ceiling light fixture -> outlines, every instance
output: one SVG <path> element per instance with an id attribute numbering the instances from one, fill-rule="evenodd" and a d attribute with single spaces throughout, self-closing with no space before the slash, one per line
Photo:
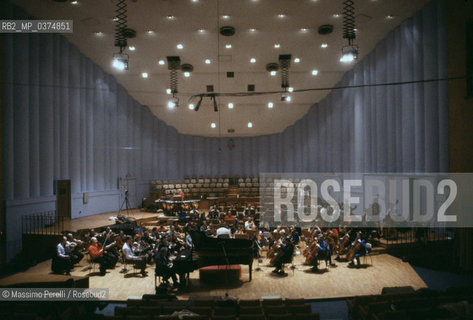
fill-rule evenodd
<path id="1" fill-rule="evenodd" d="M 104 33 L 100 31 L 96 32 L 95 31 L 95 35 L 99 37 L 105 36 L 104 35 Z"/>
<path id="2" fill-rule="evenodd" d="M 308 32 L 308 28 L 304 27 L 299 30 L 302 32 Z"/>
<path id="3" fill-rule="evenodd" d="M 150 35 L 154 34 L 154 31 L 153 30 L 149 30 L 146 32 Z"/>
<path id="4" fill-rule="evenodd" d="M 165 63 L 165 61 L 163 60 L 159 60 L 158 63 L 160 65 L 164 65 Z"/>
<path id="5" fill-rule="evenodd" d="M 230 18 L 230 16 L 228 15 L 223 15 L 222 18 L 226 20 Z"/>
<path id="6" fill-rule="evenodd" d="M 232 45 L 231 44 L 227 44 L 224 46 L 228 49 L 232 48 Z"/>
<path id="7" fill-rule="evenodd" d="M 201 29 L 203 28 L 199 29 L 198 30 L 199 33 L 204 33 L 205 31 L 205 29 Z"/>
<path id="8" fill-rule="evenodd" d="M 322 43 L 321 46 L 321 48 L 327 48 L 328 46 L 328 44 L 326 43 Z"/>
<path id="9" fill-rule="evenodd" d="M 249 122 L 247 126 L 249 127 L 247 128 L 252 128 L 253 126 L 252 122 Z"/>
<path id="10" fill-rule="evenodd" d="M 183 49 L 183 45 L 181 44 L 177 44 L 176 48 L 177 46 L 177 49 L 182 50 Z"/>
<path id="11" fill-rule="evenodd" d="M 216 128 L 216 123 L 211 123 L 211 128 Z"/>
<path id="12" fill-rule="evenodd" d="M 184 72 L 184 77 L 190 77 L 190 72 Z"/>
<path id="13" fill-rule="evenodd" d="M 192 110 L 194 109 L 194 105 L 193 104 L 189 104 L 188 107 L 191 111 Z"/>
<path id="14" fill-rule="evenodd" d="M 210 59 L 206 59 L 205 62 L 207 64 L 211 64 L 211 60 Z"/>
<path id="15" fill-rule="evenodd" d="M 332 17 L 337 18 L 341 17 L 340 16 L 340 14 L 336 13 L 332 15 Z"/>
<path id="16" fill-rule="evenodd" d="M 281 13 L 282 14 L 278 14 L 278 18 L 282 18 L 281 19 L 286 17 L 286 15 Z"/>
<path id="17" fill-rule="evenodd" d="M 135 49 L 135 46 L 130 46 L 127 48 L 131 51 L 135 51 L 136 47 Z"/>
<path id="18" fill-rule="evenodd" d="M 148 78 L 148 76 L 149 76 L 147 72 L 144 72 L 141 74 L 142 78 Z"/>
<path id="19" fill-rule="evenodd" d="M 288 92 L 292 93 L 294 90 L 292 87 L 289 87 L 288 90 Z"/>
<path id="20" fill-rule="evenodd" d="M 175 109 L 173 108 L 178 107 L 179 103 L 179 99 L 176 97 L 174 97 L 170 100 L 169 100 L 167 105 L 169 109 Z"/>
<path id="21" fill-rule="evenodd" d="M 77 1 L 72 1 L 71 4 L 76 5 L 78 5 L 79 2 Z"/>
<path id="22" fill-rule="evenodd" d="M 169 20 L 171 20 L 175 19 L 175 16 L 171 15 L 167 15 L 167 17 L 165 17 Z"/>
<path id="23" fill-rule="evenodd" d="M 169 89 L 166 89 L 166 93 L 169 94 L 170 94 L 172 93 L 171 89 L 167 88 Z"/>
<path id="24" fill-rule="evenodd" d="M 353 43 L 353 42 L 356 37 L 356 35 L 354 31 L 355 27 L 355 13 L 354 0 L 344 0 L 343 4 L 344 4 L 343 12 L 344 16 L 343 21 L 343 38 L 348 40 L 348 45 L 342 48 L 342 55 L 340 61 L 344 63 L 350 63 L 358 58 L 358 46 Z"/>
<path id="25" fill-rule="evenodd" d="M 280 44 L 279 43 L 275 43 L 277 44 L 274 44 L 274 48 L 280 48 Z"/>
<path id="26" fill-rule="evenodd" d="M 294 63 L 299 63 L 300 62 L 300 58 L 295 58 L 294 61 Z"/>
<path id="27" fill-rule="evenodd" d="M 250 63 L 255 63 L 256 61 L 256 59 L 255 58 L 251 58 L 250 61 Z"/>
<path id="28" fill-rule="evenodd" d="M 276 76 L 277 75 L 277 71 L 273 71 L 275 70 L 271 71 L 270 72 L 271 77 L 272 76 Z"/>
<path id="29" fill-rule="evenodd" d="M 273 103 L 271 102 L 270 101 L 267 105 L 267 107 L 271 109 L 272 107 L 273 109 Z"/>
<path id="30" fill-rule="evenodd" d="M 311 73 L 314 77 L 315 76 L 318 74 L 318 70 L 314 69 L 314 71 L 313 69 Z"/>
<path id="31" fill-rule="evenodd" d="M 228 107 L 229 109 L 233 109 L 234 107 L 233 103 L 228 103 Z"/>
<path id="32" fill-rule="evenodd" d="M 254 28 L 250 28 L 249 31 L 252 32 L 256 32 L 256 29 Z"/>
<path id="33" fill-rule="evenodd" d="M 388 15 L 387 14 L 386 19 L 390 20 L 394 19 L 394 15 Z"/>

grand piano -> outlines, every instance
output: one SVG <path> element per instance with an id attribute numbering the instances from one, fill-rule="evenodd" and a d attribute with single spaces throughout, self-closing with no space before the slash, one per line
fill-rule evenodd
<path id="1" fill-rule="evenodd" d="M 183 274 L 188 273 L 203 267 L 215 265 L 227 265 L 227 256 L 229 264 L 243 264 L 249 266 L 249 279 L 251 282 L 252 276 L 253 250 L 253 241 L 246 239 L 212 238 L 207 236 L 204 232 L 196 231 L 192 231 L 190 234 L 192 238 L 194 246 L 191 257 L 185 258 L 177 257 L 173 262 L 177 273 Z M 224 252 L 224 248 L 226 253 L 226 258 Z"/>

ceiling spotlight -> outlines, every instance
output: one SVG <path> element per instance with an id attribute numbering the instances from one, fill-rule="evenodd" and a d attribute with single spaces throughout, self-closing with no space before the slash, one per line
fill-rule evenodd
<path id="1" fill-rule="evenodd" d="M 216 124 L 215 123 L 211 123 L 211 128 L 216 128 Z"/>
<path id="2" fill-rule="evenodd" d="M 250 63 L 255 63 L 256 61 L 256 59 L 255 58 L 251 58 L 250 61 Z"/>
<path id="3" fill-rule="evenodd" d="M 322 43 L 321 46 L 321 48 L 327 48 L 328 46 L 328 44 L 326 43 Z"/>
<path id="4" fill-rule="evenodd" d="M 387 14 L 386 19 L 390 20 L 394 19 L 394 15 L 388 15 Z"/>
<path id="5" fill-rule="evenodd" d="M 155 33 L 154 32 L 153 30 L 148 30 L 147 33 L 151 35 Z"/>
<path id="6" fill-rule="evenodd" d="M 254 28 L 250 28 L 249 30 L 250 32 L 254 32 L 257 30 Z"/>
<path id="7" fill-rule="evenodd" d="M 194 109 L 194 105 L 193 104 L 189 104 L 188 107 L 191 111 L 192 110 Z"/>
<path id="8" fill-rule="evenodd" d="M 205 31 L 205 29 L 198 29 L 199 34 L 200 33 L 204 33 Z"/>
<path id="9" fill-rule="evenodd" d="M 233 109 L 234 107 L 233 103 L 228 103 L 228 107 L 229 109 Z"/>
<path id="10" fill-rule="evenodd" d="M 311 74 L 314 76 L 316 76 L 318 74 L 318 70 L 314 70 L 316 69 L 312 70 Z"/>
<path id="11" fill-rule="evenodd" d="M 180 50 L 183 49 L 183 45 L 181 44 L 179 44 L 175 47 L 178 47 L 176 48 Z"/>
<path id="12" fill-rule="evenodd" d="M 308 30 L 308 28 L 304 27 L 299 30 L 302 32 L 307 32 Z"/>
<path id="13" fill-rule="evenodd" d="M 144 72 L 141 74 L 142 78 L 148 78 L 148 76 L 149 76 L 147 72 Z"/>
<path id="14" fill-rule="evenodd" d="M 178 107 L 179 101 L 180 100 L 176 97 L 174 97 L 170 100 L 169 100 L 167 105 L 169 109 L 174 109 L 172 108 Z"/>
<path id="15" fill-rule="evenodd" d="M 270 75 L 272 76 L 276 76 L 277 72 L 278 71 L 270 71 Z"/>
<path id="16" fill-rule="evenodd" d="M 201 105 L 203 98 L 203 96 L 200 96 L 199 100 L 196 105 L 194 110 L 197 111 L 198 111 Z"/>
<path id="17" fill-rule="evenodd" d="M 300 58 L 295 58 L 294 61 L 294 63 L 299 63 L 300 62 Z"/>
<path id="18" fill-rule="evenodd" d="M 339 18 L 340 16 L 340 14 L 336 13 L 331 16 L 334 18 Z"/>
<path id="19" fill-rule="evenodd" d="M 192 2 L 196 3 L 197 2 L 199 1 L 197 0 L 192 0 Z"/>
<path id="20" fill-rule="evenodd" d="M 172 92 L 170 88 L 168 88 L 167 90 L 166 88 L 166 93 L 169 94 L 173 93 Z"/>
<path id="21" fill-rule="evenodd" d="M 211 62 L 211 60 L 210 59 L 206 59 L 205 62 L 206 64 L 210 64 Z"/>
<path id="22" fill-rule="evenodd" d="M 136 47 L 135 49 L 135 46 L 129 46 L 129 50 L 131 51 L 135 51 Z"/>
<path id="23" fill-rule="evenodd" d="M 226 20 L 230 18 L 230 16 L 228 15 L 223 15 L 222 18 Z"/>
<path id="24" fill-rule="evenodd" d="M 287 16 L 284 14 L 278 14 L 278 18 L 284 18 Z"/>
<path id="25" fill-rule="evenodd" d="M 340 58 L 340 62 L 347 63 L 348 63 L 352 62 L 358 58 L 358 50 L 357 46 L 346 46 L 342 48 L 342 57 Z"/>
<path id="26" fill-rule="evenodd" d="M 99 37 L 101 37 L 105 34 L 103 32 L 97 31 L 99 32 L 95 32 L 95 35 Z"/>
<path id="27" fill-rule="evenodd" d="M 113 55 L 112 66 L 117 69 L 120 70 L 128 70 L 128 64 L 129 58 L 127 54 L 121 53 L 117 53 Z"/>
<path id="28" fill-rule="evenodd" d="M 184 77 L 190 77 L 190 72 L 184 72 Z"/>
<path id="29" fill-rule="evenodd" d="M 72 1 L 71 4 L 76 5 L 80 2 L 77 1 Z"/>
<path id="30" fill-rule="evenodd" d="M 224 46 L 228 49 L 232 48 L 232 45 L 231 44 L 227 44 Z"/>
<path id="31" fill-rule="evenodd" d="M 165 61 L 163 60 L 159 60 L 158 63 L 160 65 L 164 65 L 165 63 Z"/>
<path id="32" fill-rule="evenodd" d="M 167 15 L 167 17 L 165 17 L 169 20 L 171 20 L 175 19 L 175 16 L 171 15 Z"/>
<path id="33" fill-rule="evenodd" d="M 273 103 L 271 102 L 270 101 L 267 105 L 268 108 L 273 108 Z"/>
<path id="34" fill-rule="evenodd" d="M 249 122 L 248 124 L 248 128 L 252 128 L 253 126 L 252 122 Z"/>
<path id="35" fill-rule="evenodd" d="M 275 43 L 277 44 L 274 44 L 274 48 L 280 48 L 280 44 L 279 43 Z"/>
<path id="36" fill-rule="evenodd" d="M 289 87 L 288 90 L 288 92 L 291 92 L 289 93 L 293 92 L 294 89 L 291 87 Z"/>
<path id="37" fill-rule="evenodd" d="M 285 102 L 289 102 L 293 99 L 291 99 L 291 95 L 289 93 L 285 92 L 281 94 L 281 101 Z"/>

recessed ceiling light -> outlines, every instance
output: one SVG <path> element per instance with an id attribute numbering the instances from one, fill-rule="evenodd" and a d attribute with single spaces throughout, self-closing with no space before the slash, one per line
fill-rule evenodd
<path id="1" fill-rule="evenodd" d="M 256 59 L 255 58 L 251 58 L 250 61 L 250 63 L 255 63 L 256 61 Z"/>
<path id="2" fill-rule="evenodd" d="M 322 43 L 321 46 L 321 48 L 327 48 L 328 46 L 328 44 L 326 43 Z"/>
<path id="3" fill-rule="evenodd" d="M 190 72 L 184 72 L 184 77 L 190 77 Z"/>
<path id="4" fill-rule="evenodd" d="M 308 28 L 304 27 L 299 30 L 302 32 L 308 32 Z"/>
<path id="5" fill-rule="evenodd" d="M 277 44 L 274 44 L 274 48 L 280 48 L 280 44 L 279 43 L 275 43 Z"/>
<path id="6" fill-rule="evenodd" d="M 149 76 L 147 72 L 144 72 L 141 74 L 142 78 L 148 78 L 148 76 Z"/>
<path id="7" fill-rule="evenodd" d="M 76 5 L 80 2 L 77 1 L 72 1 L 71 4 Z"/>
<path id="8" fill-rule="evenodd" d="M 222 18 L 226 20 L 230 18 L 230 16 L 228 15 L 223 15 Z"/>
<path id="9" fill-rule="evenodd" d="M 163 60 L 159 60 L 158 63 L 160 65 L 164 65 L 165 63 L 165 61 Z"/>
<path id="10" fill-rule="evenodd" d="M 202 29 L 198 29 L 199 34 L 200 33 L 204 33 L 205 31 L 205 29 L 201 28 Z"/>
<path id="11" fill-rule="evenodd" d="M 273 108 L 273 103 L 272 102 L 268 102 L 267 107 L 269 108 Z"/>
<path id="12" fill-rule="evenodd" d="M 117 17 L 113 17 L 115 18 L 111 19 L 115 22 L 119 20 Z"/>
<path id="13" fill-rule="evenodd" d="M 318 74 L 318 70 L 314 69 L 314 71 L 313 69 L 311 73 L 314 77 L 315 76 Z"/>
<path id="14" fill-rule="evenodd" d="M 254 32 L 257 30 L 254 28 L 250 28 L 249 30 L 250 32 Z"/>
<path id="15" fill-rule="evenodd" d="M 211 123 L 211 128 L 216 128 L 216 124 L 215 123 Z"/>
<path id="16" fill-rule="evenodd" d="M 176 102 L 174 100 L 170 100 L 167 105 L 169 109 L 174 109 L 176 106 Z"/>
<path id="17" fill-rule="evenodd" d="M 229 109 L 233 109 L 234 107 L 233 103 L 228 103 L 228 107 Z"/>
<path id="18" fill-rule="evenodd" d="M 232 45 L 231 44 L 227 44 L 224 46 L 228 49 L 232 48 Z"/>
<path id="19" fill-rule="evenodd" d="M 99 37 L 105 36 L 104 35 L 104 33 L 100 31 L 96 32 L 95 31 L 95 35 Z"/>
<path id="20" fill-rule="evenodd" d="M 197 2 L 199 1 L 197 0 L 192 0 L 192 2 L 196 3 Z"/>
<path id="21" fill-rule="evenodd" d="M 300 58 L 295 58 L 294 61 L 294 63 L 299 63 L 300 62 Z"/>
<path id="22" fill-rule="evenodd" d="M 210 59 L 206 59 L 205 62 L 206 64 L 210 64 L 211 62 L 211 60 Z"/>
<path id="23" fill-rule="evenodd" d="M 395 18 L 395 16 L 393 15 L 388 15 L 387 14 L 386 19 L 391 20 Z"/>
<path id="24" fill-rule="evenodd" d="M 354 32 L 358 32 L 358 29 L 356 28 L 353 29 Z"/>
<path id="25" fill-rule="evenodd" d="M 252 122 L 249 122 L 248 124 L 248 128 L 252 128 L 253 126 Z"/>
<path id="26" fill-rule="evenodd" d="M 148 30 L 147 33 L 151 35 L 155 33 L 154 32 L 153 30 Z"/>
<path id="27" fill-rule="evenodd" d="M 171 94 L 171 89 L 167 88 L 169 89 L 166 89 L 166 93 L 168 94 Z"/>
<path id="28" fill-rule="evenodd" d="M 294 89 L 291 87 L 289 87 L 288 90 L 288 92 L 293 92 Z"/>
<path id="29" fill-rule="evenodd" d="M 175 16 L 171 15 L 167 15 L 167 17 L 165 17 L 169 20 L 171 20 L 175 19 Z"/>
<path id="30" fill-rule="evenodd" d="M 135 49 L 135 46 L 129 46 L 129 50 L 131 51 L 135 51 L 136 47 Z"/>
<path id="31" fill-rule="evenodd" d="M 285 100 L 287 102 L 291 102 L 292 98 L 290 95 L 286 97 Z"/>
<path id="32" fill-rule="evenodd" d="M 271 77 L 272 76 L 276 76 L 277 72 L 278 71 L 274 71 L 274 70 L 270 72 Z"/>
<path id="33" fill-rule="evenodd" d="M 278 18 L 285 18 L 286 16 L 287 15 L 280 13 L 282 14 L 278 14 Z"/>
<path id="34" fill-rule="evenodd" d="M 336 13 L 331 16 L 334 18 L 339 18 L 340 16 L 340 14 Z"/>
<path id="35" fill-rule="evenodd" d="M 175 47 L 178 47 L 176 48 L 180 50 L 183 49 L 183 45 L 181 44 L 179 44 Z"/>
<path id="36" fill-rule="evenodd" d="M 194 104 L 189 104 L 188 107 L 191 111 L 192 110 L 194 109 Z"/>

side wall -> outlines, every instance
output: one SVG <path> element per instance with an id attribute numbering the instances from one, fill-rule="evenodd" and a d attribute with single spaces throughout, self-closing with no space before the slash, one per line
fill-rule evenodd
<path id="1" fill-rule="evenodd" d="M 247 138 L 234 138 L 234 150 L 227 149 L 227 139 L 212 138 L 182 135 L 152 115 L 148 108 L 134 101 L 116 80 L 90 61 L 61 35 L 23 34 L 10 34 L 3 37 L 4 156 L 5 197 L 7 201 L 8 249 L 9 260 L 18 251 L 21 215 L 55 208 L 54 183 L 56 179 L 72 179 L 72 218 L 117 210 L 120 204 L 119 178 L 129 174 L 135 178 L 136 196 L 134 206 L 148 191 L 148 180 L 157 178 L 178 179 L 191 174 L 257 174 L 261 172 L 293 171 L 300 172 L 362 171 L 371 172 L 446 171 L 448 167 L 447 96 L 447 82 L 435 82 L 338 90 L 334 90 L 321 102 L 313 106 L 307 115 L 279 134 Z M 445 22 L 442 0 L 434 0 L 412 18 L 407 20 L 377 45 L 375 49 L 342 78 L 340 86 L 442 78 L 447 75 Z M 89 192 L 89 204 L 82 204 L 83 192 Z M 12 17 L 21 15 L 14 6 L 9 10 Z"/>

